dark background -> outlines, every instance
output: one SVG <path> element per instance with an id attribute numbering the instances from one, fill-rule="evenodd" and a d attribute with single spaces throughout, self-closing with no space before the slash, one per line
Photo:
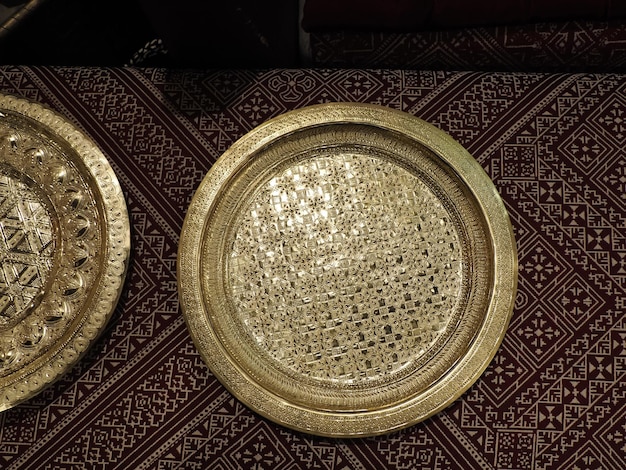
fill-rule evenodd
<path id="1" fill-rule="evenodd" d="M 45 65 L 89 65 L 106 66 L 127 65 L 140 49 L 154 39 L 162 39 L 167 53 L 157 53 L 148 59 L 142 59 L 141 65 L 188 67 L 221 67 L 298 66 L 298 2 L 294 0 L 232 0 L 220 5 L 213 1 L 183 0 L 126 0 L 120 3 L 101 0 L 41 0 L 31 12 L 0 34 L 0 64 Z M 0 6 L 10 7 L 30 2 L 23 0 L 0 0 Z"/>

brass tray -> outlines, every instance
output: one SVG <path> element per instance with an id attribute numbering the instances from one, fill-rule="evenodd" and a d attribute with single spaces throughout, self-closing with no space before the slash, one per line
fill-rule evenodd
<path id="1" fill-rule="evenodd" d="M 475 382 L 493 357 L 505 333 L 512 311 L 517 279 L 516 249 L 509 217 L 492 182 L 476 161 L 447 134 L 408 114 L 376 106 L 334 103 L 306 108 L 277 117 L 251 131 L 232 146 L 209 171 L 195 194 L 185 219 L 178 254 L 179 293 L 185 318 L 197 348 L 215 376 L 239 399 L 260 414 L 290 428 L 318 435 L 345 437 L 377 435 L 415 424 L 449 405 Z"/>
<path id="2" fill-rule="evenodd" d="M 130 247 L 129 221 L 125 202 L 117 179 L 107 160 L 94 143 L 61 116 L 39 104 L 9 96 L 0 95 L 0 412 L 35 395 L 70 369 L 87 350 L 105 326 L 117 303 L 125 275 Z"/>

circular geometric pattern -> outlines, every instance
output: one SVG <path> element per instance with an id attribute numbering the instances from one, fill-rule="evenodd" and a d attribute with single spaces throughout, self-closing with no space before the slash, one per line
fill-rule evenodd
<path id="1" fill-rule="evenodd" d="M 128 215 L 119 184 L 105 157 L 91 141 L 60 116 L 38 104 L 6 96 L 0 96 L 0 295 L 0 410 L 8 408 L 34 395 L 65 372 L 82 356 L 104 326 L 116 305 L 125 274 L 130 242 Z"/>
<path id="2" fill-rule="evenodd" d="M 357 386 L 400 373 L 432 348 L 445 334 L 462 287 L 462 251 L 454 220 L 432 191 L 412 173 L 390 162 L 373 157 L 364 157 L 353 151 L 342 155 L 334 150 L 331 155 L 316 155 L 288 166 L 262 186 L 233 222 L 234 242 L 228 263 L 229 294 L 245 331 L 260 349 L 259 354 L 266 352 L 289 373 L 310 377 L 316 381 Z M 384 194 L 371 190 L 372 186 L 385 188 Z M 418 209 L 429 206 L 427 213 Z"/>
<path id="3" fill-rule="evenodd" d="M 322 435 L 349 437 L 380 434 L 416 423 L 449 405 L 479 377 L 500 344 L 511 314 L 517 278 L 516 252 L 509 217 L 484 170 L 451 137 L 410 115 L 375 106 L 336 103 L 305 108 L 268 121 L 239 140 L 214 165 L 196 193 L 186 216 L 179 249 L 179 289 L 183 311 L 195 342 L 206 363 L 227 388 L 255 411 L 291 428 Z"/>

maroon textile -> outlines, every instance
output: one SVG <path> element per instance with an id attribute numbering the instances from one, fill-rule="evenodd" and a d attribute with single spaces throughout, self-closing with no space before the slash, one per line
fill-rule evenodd
<path id="1" fill-rule="evenodd" d="M 319 32 L 310 34 L 310 52 L 312 65 L 322 67 L 339 67 L 412 68 L 424 70 L 463 70 L 545 72 L 626 72 L 626 23 L 617 21 L 607 22 L 569 22 L 543 23 L 404 33 L 357 32 L 341 31 Z"/>
<path id="2" fill-rule="evenodd" d="M 132 261 L 122 299 L 111 323 L 90 353 L 61 380 L 28 402 L 0 414 L 0 467 L 8 469 L 71 469 L 270 468 L 274 470 L 307 468 L 486 469 L 626 469 L 626 76 L 616 75 L 568 75 L 352 70 L 183 71 L 154 69 L 120 69 L 0 67 L 0 90 L 47 103 L 90 134 L 110 160 L 126 194 L 132 226 Z M 215 159 L 239 137 L 258 124 L 289 109 L 325 101 L 355 101 L 381 104 L 419 116 L 451 134 L 476 157 L 495 182 L 512 217 L 519 253 L 519 291 L 510 328 L 491 365 L 471 389 L 447 409 L 424 422 L 388 436 L 353 440 L 317 438 L 287 430 L 251 412 L 220 385 L 203 363 L 190 338 L 179 309 L 176 288 L 176 251 L 183 219 L 193 193 Z"/>
<path id="3" fill-rule="evenodd" d="M 304 7 L 302 24 L 305 30 L 310 31 L 363 29 L 376 31 L 395 30 L 417 31 L 427 27 L 440 27 L 489 25 L 570 19 L 583 20 L 606 20 L 622 17 L 626 11 L 626 0 L 479 0 L 475 1 L 455 0 L 306 0 Z"/>

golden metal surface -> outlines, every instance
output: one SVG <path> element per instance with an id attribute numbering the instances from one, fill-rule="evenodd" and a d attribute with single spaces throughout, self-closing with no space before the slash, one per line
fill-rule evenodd
<path id="1" fill-rule="evenodd" d="M 197 348 L 213 373 L 235 396 L 259 413 L 287 427 L 319 435 L 350 437 L 382 434 L 417 423 L 449 405 L 475 382 L 493 357 L 505 333 L 512 311 L 517 279 L 516 248 L 508 215 L 494 186 L 479 164 L 448 135 L 411 115 L 376 106 L 334 103 L 306 108 L 282 115 L 256 128 L 233 145 L 210 170 L 194 196 L 182 230 L 178 261 L 179 291 L 184 315 Z"/>
<path id="2" fill-rule="evenodd" d="M 39 104 L 0 94 L 0 412 L 35 395 L 71 368 L 86 351 L 104 327 L 115 307 L 123 285 L 130 248 L 129 220 L 125 203 L 118 181 L 107 160 L 94 143 L 62 117 Z"/>

